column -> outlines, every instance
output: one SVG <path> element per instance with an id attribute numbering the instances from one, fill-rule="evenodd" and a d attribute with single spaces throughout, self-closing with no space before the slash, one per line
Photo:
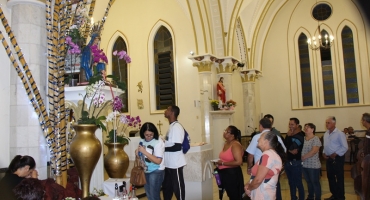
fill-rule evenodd
<path id="1" fill-rule="evenodd" d="M 202 132 L 202 141 L 209 143 L 211 142 L 210 135 L 210 114 L 209 116 L 210 107 L 209 100 L 212 99 L 213 95 L 212 78 L 211 66 L 213 65 L 213 60 L 215 60 L 214 56 L 210 54 L 206 54 L 204 55 L 200 55 L 189 57 L 189 59 L 193 61 L 193 66 L 198 68 L 200 95 L 201 98 L 200 101 Z"/>
<path id="2" fill-rule="evenodd" d="M 7 2 L 8 9 L 9 7 L 12 13 L 10 25 L 27 62 L 45 104 L 46 104 L 45 90 L 47 82 L 46 49 L 46 33 L 45 4 L 37 0 L 11 0 Z M 43 179 L 47 178 L 47 163 L 49 155 L 47 145 L 38 121 L 38 117 L 30 103 L 23 85 L 12 66 L 10 73 L 10 136 L 10 160 L 16 155 L 29 155 L 33 157 L 37 164 L 36 166 L 39 173 L 39 178 Z"/>
<path id="3" fill-rule="evenodd" d="M 245 131 L 245 135 L 251 135 L 254 130 L 254 128 L 259 128 L 255 126 L 257 126 L 259 119 L 257 116 L 256 110 L 255 95 L 255 80 L 258 76 L 260 72 L 257 70 L 253 69 L 249 69 L 241 72 L 243 91 L 243 101 L 244 109 Z"/>
<path id="4" fill-rule="evenodd" d="M 212 116 L 211 121 L 211 139 L 213 147 L 213 159 L 217 159 L 219 156 L 219 154 L 223 148 L 224 144 L 223 132 L 228 126 L 233 124 L 233 115 L 235 111 L 231 110 L 225 111 L 227 110 L 222 110 L 224 111 L 212 111 L 210 112 Z"/>

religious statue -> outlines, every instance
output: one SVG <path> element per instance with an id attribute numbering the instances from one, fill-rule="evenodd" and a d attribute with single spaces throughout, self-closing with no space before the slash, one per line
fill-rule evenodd
<path id="1" fill-rule="evenodd" d="M 225 78 L 221 77 L 220 78 L 217 84 L 217 91 L 218 99 L 222 101 L 223 105 L 226 101 L 226 90 L 223 84 L 223 79 Z"/>
<path id="2" fill-rule="evenodd" d="M 91 38 L 88 44 L 83 48 L 81 58 L 81 67 L 84 71 L 85 80 L 82 81 L 84 81 L 89 80 L 93 75 L 98 73 L 102 73 L 103 77 L 105 77 L 106 64 L 108 63 L 106 56 L 103 51 L 99 49 L 100 39 L 101 24 L 99 23 L 98 23 L 92 27 Z"/>

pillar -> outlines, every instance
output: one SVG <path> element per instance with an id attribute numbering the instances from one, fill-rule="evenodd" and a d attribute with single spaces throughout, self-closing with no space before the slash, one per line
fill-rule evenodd
<path id="1" fill-rule="evenodd" d="M 8 0 L 7 5 L 11 10 L 11 27 L 27 62 L 45 104 L 46 104 L 45 97 L 47 80 L 46 51 L 46 32 L 45 3 L 37 0 Z M 35 159 L 37 169 L 39 173 L 39 178 L 43 179 L 47 178 L 47 163 L 49 155 L 47 145 L 38 121 L 38 117 L 30 103 L 23 85 L 13 67 L 11 67 L 10 74 L 10 152 L 10 160 L 16 155 L 30 155 Z"/>
<path id="2" fill-rule="evenodd" d="M 243 89 L 243 97 L 244 113 L 245 135 L 251 135 L 256 127 L 258 123 L 259 119 L 257 116 L 256 110 L 255 93 L 255 81 L 259 74 L 259 71 L 254 69 L 249 69 L 241 72 L 242 83 Z"/>

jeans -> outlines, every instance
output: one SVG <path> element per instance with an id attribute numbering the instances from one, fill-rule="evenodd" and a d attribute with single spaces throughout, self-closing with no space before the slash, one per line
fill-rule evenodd
<path id="1" fill-rule="evenodd" d="M 335 198 L 336 199 L 345 199 L 344 175 L 344 156 L 339 156 L 337 155 L 334 160 L 330 158 L 329 157 L 326 161 L 327 173 L 327 179 L 328 177 L 330 191 Z"/>
<path id="2" fill-rule="evenodd" d="M 291 198 L 293 200 L 297 200 L 296 193 L 296 189 L 298 189 L 299 196 L 299 200 L 303 200 L 305 199 L 303 183 L 302 182 L 302 161 L 300 160 L 293 160 L 289 161 L 289 159 L 285 164 L 285 170 L 288 180 L 290 188 L 290 192 Z"/>
<path id="3" fill-rule="evenodd" d="M 164 179 L 164 170 L 156 170 L 150 173 L 145 173 L 146 183 L 144 186 L 147 198 L 149 199 L 147 200 L 160 200 L 160 191 L 162 183 Z"/>
<path id="4" fill-rule="evenodd" d="M 319 179 L 320 179 L 320 168 L 316 169 L 310 168 L 303 168 L 303 175 L 307 183 L 308 189 L 308 199 L 321 199 L 321 187 Z"/>

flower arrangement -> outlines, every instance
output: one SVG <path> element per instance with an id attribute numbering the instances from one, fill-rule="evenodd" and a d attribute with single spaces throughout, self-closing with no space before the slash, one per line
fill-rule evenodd
<path id="1" fill-rule="evenodd" d="M 104 85 L 105 85 L 105 81 L 100 80 L 99 81 L 87 86 L 85 89 L 86 93 L 83 97 L 83 103 L 81 113 L 81 117 L 78 121 L 79 124 L 94 124 L 103 129 L 103 130 L 107 130 L 103 122 L 101 122 L 107 118 L 104 116 L 99 116 L 100 112 L 107 104 L 104 104 L 105 100 L 105 95 L 101 90 Z M 85 105 L 85 101 L 86 99 L 90 99 L 88 110 L 84 110 Z M 102 109 L 98 112 L 97 113 L 96 109 L 102 107 Z"/>
<path id="2" fill-rule="evenodd" d="M 67 36 L 65 42 L 68 46 L 67 51 L 67 56 L 66 60 L 67 62 L 66 67 L 67 65 L 66 69 L 70 70 L 70 72 L 65 80 L 65 83 L 69 83 L 70 81 L 73 77 L 73 75 L 76 69 L 76 64 L 79 63 L 79 59 L 78 58 L 81 52 L 80 48 L 77 44 L 72 41 L 72 37 L 71 36 Z"/>
<path id="3" fill-rule="evenodd" d="M 141 120 L 139 116 L 133 117 L 129 116 L 131 115 L 126 115 L 122 113 L 119 113 L 120 108 L 117 110 L 115 110 L 106 117 L 107 127 L 111 122 L 113 127 L 108 133 L 106 143 L 119 143 L 128 144 L 130 140 L 126 135 L 125 133 L 128 128 L 140 129 L 141 125 Z"/>
<path id="4" fill-rule="evenodd" d="M 91 51 L 93 55 L 94 60 L 93 58 L 94 63 L 98 63 L 103 62 L 107 64 L 108 64 L 108 60 L 105 54 L 102 49 L 99 49 L 97 45 L 93 45 L 89 48 L 91 48 Z"/>
<path id="5" fill-rule="evenodd" d="M 213 100 L 215 99 L 211 100 L 210 101 L 211 106 L 217 106 L 217 108 L 219 104 L 219 100 Z"/>
<path id="6" fill-rule="evenodd" d="M 227 101 L 226 102 L 226 106 L 231 107 L 233 106 L 234 108 L 237 104 L 237 103 L 231 99 Z"/>
<path id="7" fill-rule="evenodd" d="M 105 196 L 106 195 L 102 189 L 99 189 L 99 190 L 96 188 L 92 189 L 94 190 L 88 195 L 91 197 L 96 197 Z"/>
<path id="8" fill-rule="evenodd" d="M 117 60 L 119 73 L 119 80 L 122 81 L 120 66 L 120 60 L 124 59 L 126 62 L 127 63 L 131 63 L 131 59 L 127 53 L 127 52 L 123 50 L 119 51 L 115 50 L 113 53 L 114 56 L 117 56 Z"/>

